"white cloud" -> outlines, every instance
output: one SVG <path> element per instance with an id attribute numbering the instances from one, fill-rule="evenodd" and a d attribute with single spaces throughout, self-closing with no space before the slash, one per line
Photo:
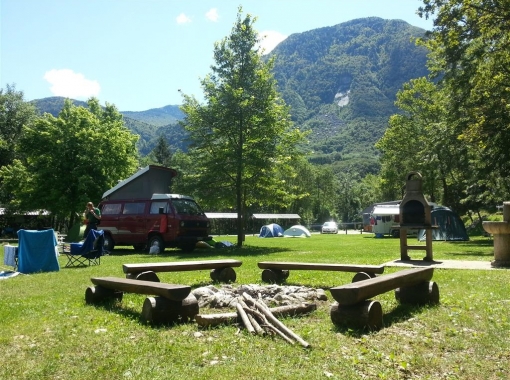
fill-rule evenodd
<path id="1" fill-rule="evenodd" d="M 90 80 L 85 78 L 83 74 L 74 72 L 73 70 L 67 69 L 54 69 L 45 73 L 44 78 L 47 81 L 51 84 L 50 89 L 54 96 L 59 96 L 78 99 L 83 98 L 97 97 L 100 91 L 100 84 L 95 80 Z"/>
<path id="2" fill-rule="evenodd" d="M 216 8 L 211 8 L 206 14 L 206 18 L 211 21 L 216 22 L 218 21 L 219 17 L 219 16 L 218 12 Z"/>
<path id="3" fill-rule="evenodd" d="M 261 38 L 260 47 L 264 50 L 262 54 L 267 54 L 271 52 L 277 45 L 288 37 L 287 35 L 284 35 L 276 31 L 264 31 L 259 33 L 259 37 Z"/>
<path id="4" fill-rule="evenodd" d="M 183 13 L 182 13 L 178 16 L 177 16 L 176 20 L 178 24 L 182 24 L 189 23 L 192 21 L 190 17 Z"/>

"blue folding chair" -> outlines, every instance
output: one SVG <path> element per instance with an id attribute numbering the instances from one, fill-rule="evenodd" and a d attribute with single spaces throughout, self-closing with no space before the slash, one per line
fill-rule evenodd
<path id="1" fill-rule="evenodd" d="M 62 250 L 68 259 L 66 266 L 67 267 L 99 265 L 101 256 L 105 255 L 104 244 L 104 232 L 101 230 L 90 230 L 84 242 L 78 243 L 70 243 L 69 248 Z"/>

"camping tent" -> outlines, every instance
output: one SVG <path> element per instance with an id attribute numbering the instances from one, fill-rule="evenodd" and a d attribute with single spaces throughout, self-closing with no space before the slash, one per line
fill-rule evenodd
<path id="1" fill-rule="evenodd" d="M 264 238 L 269 237 L 282 237 L 284 232 L 283 228 L 277 224 L 275 223 L 271 223 L 273 224 L 266 225 L 262 227 L 260 231 L 259 236 Z"/>
<path id="2" fill-rule="evenodd" d="M 295 225 L 284 231 L 283 237 L 311 237 L 311 234 L 307 228 L 301 225 Z"/>
<path id="3" fill-rule="evenodd" d="M 439 227 L 432 229 L 432 240 L 455 241 L 468 241 L 469 239 L 463 222 L 457 214 L 449 208 L 439 206 L 441 207 L 434 207 L 431 211 L 431 224 Z M 418 240 L 423 241 L 425 240 L 425 230 L 423 229 L 418 232 Z"/>

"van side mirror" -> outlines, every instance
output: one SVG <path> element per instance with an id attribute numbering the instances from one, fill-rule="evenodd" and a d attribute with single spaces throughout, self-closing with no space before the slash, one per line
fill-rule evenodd
<path id="1" fill-rule="evenodd" d="M 159 207 L 159 214 L 164 214 L 164 207 Z"/>

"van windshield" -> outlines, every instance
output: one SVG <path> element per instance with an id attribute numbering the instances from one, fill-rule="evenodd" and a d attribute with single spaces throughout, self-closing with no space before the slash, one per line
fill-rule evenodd
<path id="1" fill-rule="evenodd" d="M 203 211 L 200 208 L 197 203 L 196 204 L 193 200 L 185 199 L 174 199 L 173 198 L 172 203 L 177 214 L 184 215 L 204 215 Z"/>

